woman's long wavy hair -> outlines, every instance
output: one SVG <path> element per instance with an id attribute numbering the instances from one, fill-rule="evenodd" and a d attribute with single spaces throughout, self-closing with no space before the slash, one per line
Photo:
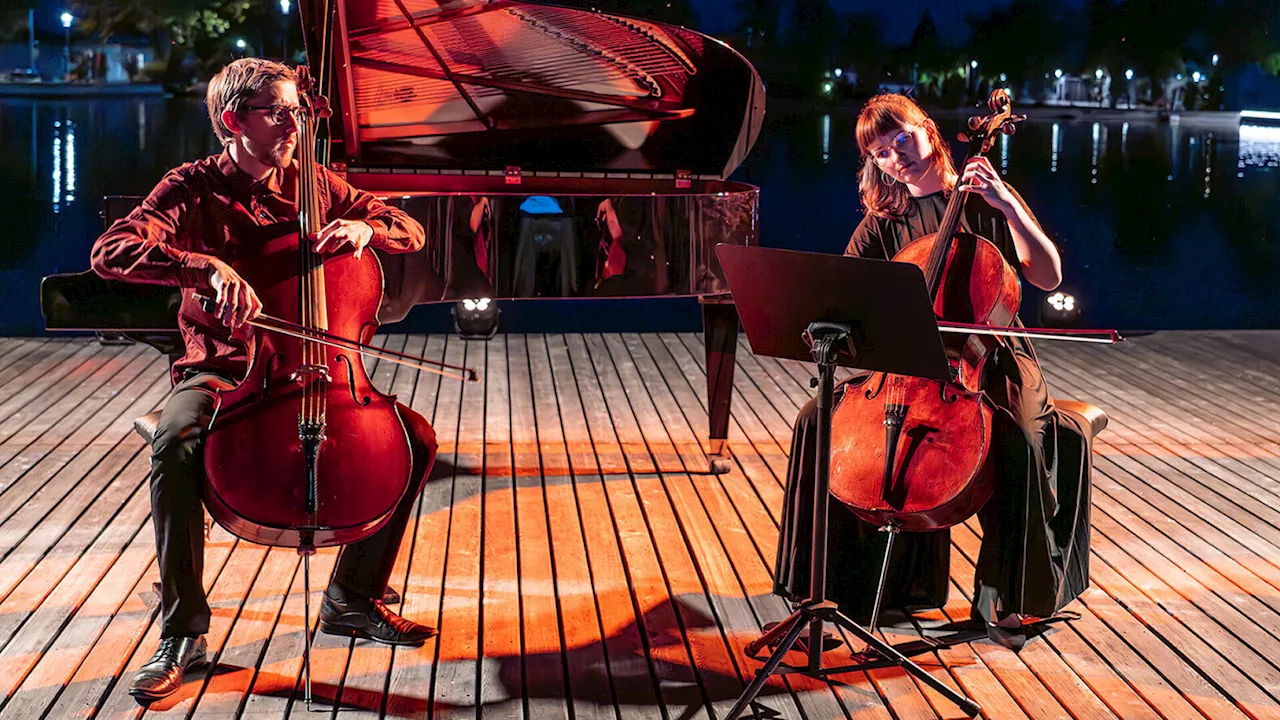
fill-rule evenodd
<path id="1" fill-rule="evenodd" d="M 856 139 L 864 160 L 859 177 L 859 193 L 866 213 L 875 217 L 894 219 L 902 217 L 908 211 L 910 194 L 902 183 L 885 184 L 869 148 L 876 139 L 888 133 L 916 125 L 924 127 L 932 149 L 931 158 L 938 170 L 946 192 L 952 192 L 956 183 L 956 173 L 949 146 L 944 140 L 936 124 L 911 98 L 898 94 L 884 93 L 869 100 L 860 113 L 856 126 Z"/>

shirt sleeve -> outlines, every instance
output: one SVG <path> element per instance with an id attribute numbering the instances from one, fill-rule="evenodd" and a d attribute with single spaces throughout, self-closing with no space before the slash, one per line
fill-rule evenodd
<path id="1" fill-rule="evenodd" d="M 370 246 L 393 254 L 413 252 L 422 249 L 425 243 L 425 233 L 422 225 L 402 210 L 388 205 L 371 193 L 355 188 L 325 167 L 324 172 L 327 178 L 330 191 L 330 220 L 337 218 L 367 221 L 374 231 Z"/>
<path id="2" fill-rule="evenodd" d="M 845 255 L 874 259 L 884 259 L 884 244 L 882 240 L 882 226 L 873 216 L 865 215 L 854 231 L 844 251 Z"/>
<path id="3" fill-rule="evenodd" d="M 115 221 L 95 242 L 91 251 L 91 267 L 102 278 L 201 289 L 209 287 L 209 256 L 186 249 L 181 228 L 190 210 L 191 191 L 183 175 L 177 171 L 170 171 L 142 202 L 126 216 Z"/>

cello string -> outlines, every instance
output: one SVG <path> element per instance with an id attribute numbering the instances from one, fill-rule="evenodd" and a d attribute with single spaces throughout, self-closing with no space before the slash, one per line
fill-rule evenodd
<path id="1" fill-rule="evenodd" d="M 305 116 L 299 116 L 299 169 L 297 183 L 297 199 L 300 216 L 299 239 L 300 300 L 299 319 L 302 325 L 310 327 L 310 319 L 308 311 L 309 297 L 308 280 L 309 282 L 307 247 L 307 234 L 309 227 L 309 209 L 306 188 L 306 166 L 309 161 L 306 120 Z M 301 392 L 302 404 L 300 420 L 304 423 L 309 422 L 309 389 L 304 381 Z M 301 348 L 303 367 L 310 363 L 308 344 L 304 341 Z M 301 93 L 305 96 L 305 90 Z"/>
<path id="2" fill-rule="evenodd" d="M 304 112 L 301 118 L 302 137 L 300 142 L 299 191 L 302 216 L 301 235 L 299 239 L 300 261 L 302 271 L 301 310 L 304 326 L 314 327 L 314 285 L 312 276 L 313 262 L 310 237 L 314 220 L 312 196 L 312 136 L 310 114 Z M 302 392 L 302 420 L 309 425 L 316 421 L 315 397 L 308 378 L 304 377 Z M 303 366 L 313 366 L 315 362 L 313 343 L 304 340 L 302 346 Z"/>

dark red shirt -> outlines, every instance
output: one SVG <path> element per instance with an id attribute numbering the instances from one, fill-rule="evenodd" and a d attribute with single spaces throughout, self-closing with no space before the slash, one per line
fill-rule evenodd
<path id="1" fill-rule="evenodd" d="M 275 171 L 261 182 L 240 171 L 227 152 L 172 169 L 132 213 L 114 222 L 92 247 L 91 267 L 103 278 L 183 287 L 178 323 L 185 345 L 185 355 L 172 366 L 172 381 L 179 382 L 189 370 L 212 371 L 238 379 L 247 373 L 254 328 L 246 325 L 234 333 L 215 316 L 203 310 L 195 292 L 211 290 L 209 255 L 217 258 L 237 269 L 251 265 L 270 241 L 298 232 L 298 212 L 292 192 L 282 192 L 282 185 L 292 188 L 297 166 Z M 358 190 L 322 166 L 318 173 L 323 225 L 337 218 L 366 221 L 375 230 L 368 246 L 392 253 L 410 252 L 423 248 L 424 228 L 403 211 L 387 205 L 370 193 Z"/>

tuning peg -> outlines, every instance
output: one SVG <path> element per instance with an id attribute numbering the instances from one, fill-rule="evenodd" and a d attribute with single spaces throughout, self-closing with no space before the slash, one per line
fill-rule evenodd
<path id="1" fill-rule="evenodd" d="M 967 143 L 971 142 L 972 138 L 966 133 L 957 133 L 957 139 L 963 143 Z"/>
<path id="2" fill-rule="evenodd" d="M 1012 123 L 1008 123 L 1002 126 L 1001 131 L 1006 135 L 1011 136 L 1015 134 L 1016 130 L 1016 126 Z"/>
<path id="3" fill-rule="evenodd" d="M 983 122 L 983 118 L 978 116 L 971 116 L 968 120 L 968 126 L 970 130 L 976 130 L 980 127 Z"/>

